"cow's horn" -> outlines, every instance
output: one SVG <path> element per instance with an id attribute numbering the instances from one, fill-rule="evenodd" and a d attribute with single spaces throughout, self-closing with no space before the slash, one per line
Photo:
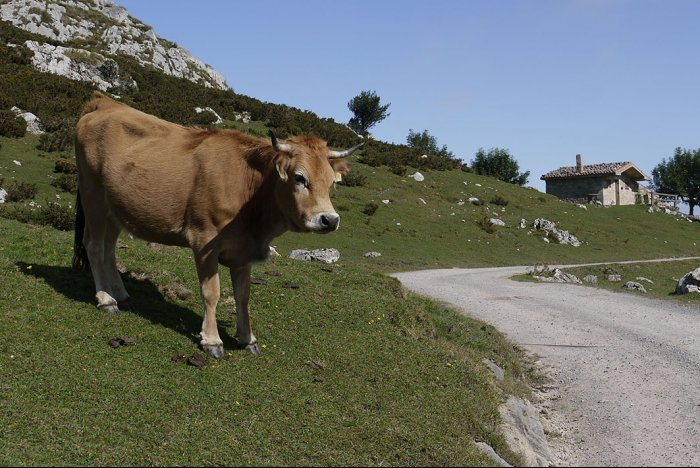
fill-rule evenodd
<path id="1" fill-rule="evenodd" d="M 362 142 L 357 145 L 356 145 L 349 149 L 342 151 L 329 151 L 329 153 L 328 157 L 331 158 L 342 158 L 347 156 L 351 154 L 362 146 L 363 146 L 365 142 Z"/>
<path id="2" fill-rule="evenodd" d="M 280 151 L 287 152 L 291 152 L 292 148 L 290 144 L 280 143 L 278 141 L 276 137 L 272 131 L 270 129 L 269 134 L 271 138 L 272 144 L 275 150 Z"/>

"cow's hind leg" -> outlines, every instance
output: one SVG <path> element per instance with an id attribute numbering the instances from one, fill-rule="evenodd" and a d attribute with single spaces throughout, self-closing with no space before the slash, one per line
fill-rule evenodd
<path id="1" fill-rule="evenodd" d="M 109 218 L 106 222 L 106 227 L 104 241 L 104 267 L 108 279 L 110 290 L 117 302 L 119 310 L 131 310 L 133 307 L 133 302 L 126 290 L 117 267 L 116 256 L 115 251 L 118 238 L 121 231 L 121 226 L 115 219 Z"/>
<path id="2" fill-rule="evenodd" d="M 107 226 L 103 218 L 99 220 L 91 219 L 93 217 L 87 217 L 86 221 L 85 233 L 83 242 L 86 248 L 95 285 L 97 305 L 98 308 L 107 312 L 115 313 L 119 311 L 117 300 L 113 296 L 110 280 L 110 275 L 106 269 L 105 260 L 105 237 Z"/>
<path id="3" fill-rule="evenodd" d="M 221 358 L 224 354 L 223 342 L 220 338 L 218 331 L 216 319 L 216 309 L 220 294 L 220 283 L 218 269 L 218 261 L 213 255 L 205 256 L 200 256 L 195 253 L 195 258 L 200 284 L 201 294 L 204 306 L 204 318 L 200 336 L 202 349 L 214 358 Z"/>
<path id="4" fill-rule="evenodd" d="M 236 305 L 237 329 L 236 337 L 240 346 L 245 348 L 254 355 L 260 355 L 260 350 L 257 341 L 252 331 L 250 320 L 248 305 L 249 301 L 251 264 L 249 264 L 243 267 L 234 269 L 230 269 L 234 292 L 234 297 Z"/>

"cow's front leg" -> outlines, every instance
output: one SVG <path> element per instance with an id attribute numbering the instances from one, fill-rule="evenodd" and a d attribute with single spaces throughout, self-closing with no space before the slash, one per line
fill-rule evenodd
<path id="1" fill-rule="evenodd" d="M 245 348 L 254 355 L 260 355 L 260 350 L 255 337 L 252 332 L 248 306 L 249 301 L 251 264 L 249 264 L 243 267 L 230 269 L 236 306 L 237 328 L 236 337 L 240 346 Z"/>
<path id="2" fill-rule="evenodd" d="M 221 358 L 224 354 L 223 342 L 220 338 L 216 321 L 216 308 L 220 295 L 220 285 L 218 269 L 218 260 L 212 255 L 203 257 L 195 256 L 200 284 L 201 294 L 204 306 L 204 318 L 200 336 L 201 338 L 200 344 L 203 350 L 214 358 Z"/>

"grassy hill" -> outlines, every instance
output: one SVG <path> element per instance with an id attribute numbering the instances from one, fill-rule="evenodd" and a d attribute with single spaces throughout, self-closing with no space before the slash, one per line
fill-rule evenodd
<path id="1" fill-rule="evenodd" d="M 341 230 L 328 236 L 285 234 L 275 244 L 283 256 L 255 268 L 253 274 L 268 284 L 254 286 L 251 302 L 254 329 L 265 351 L 260 359 L 233 349 L 235 328 L 232 306 L 222 299 L 219 317 L 228 356 L 199 370 L 183 362 L 196 353 L 201 307 L 191 254 L 185 249 L 152 246 L 124 235 L 118 253 L 127 286 L 137 303 L 137 311 L 114 316 L 99 313 L 94 306 L 91 276 L 69 271 L 73 233 L 0 218 L 0 273 L 3 338 L 0 348 L 1 464 L 127 464 L 484 465 L 491 464 L 474 446 L 474 441 L 485 441 L 512 463 L 520 463 L 498 432 L 498 406 L 507 393 L 528 394 L 527 385 L 539 378 L 526 357 L 494 328 L 407 293 L 383 272 L 420 268 L 609 261 L 698 254 L 699 224 L 647 212 L 644 207 L 580 208 L 541 193 L 461 171 L 425 171 L 423 182 L 353 160 L 354 176 L 364 176 L 364 186 L 336 186 L 331 197 L 342 218 Z M 37 184 L 39 205 L 72 203 L 73 197 L 51 185 L 56 160 L 70 154 L 38 152 L 36 136 L 0 139 L 0 178 Z M 555 221 L 582 240 L 581 248 L 544 242 L 542 234 L 517 227 L 521 217 L 531 222 L 538 216 Z M 284 257 L 292 248 L 337 247 L 342 260 L 331 266 L 298 262 Z M 506 381 L 498 383 L 481 362 L 487 357 L 506 370 Z M 137 344 L 112 350 L 107 341 L 117 336 L 130 336 Z M 6 215 L 33 209 L 26 202 L 5 204 L 0 211 Z M 496 213 L 508 226 L 492 228 L 482 222 Z M 223 280 L 222 298 L 232 296 L 230 281 Z M 482 206 L 468 203 L 469 196 L 485 201 Z M 364 257 L 367 251 L 380 251 L 381 258 Z M 297 283 L 298 289 L 284 288 L 286 282 Z"/>

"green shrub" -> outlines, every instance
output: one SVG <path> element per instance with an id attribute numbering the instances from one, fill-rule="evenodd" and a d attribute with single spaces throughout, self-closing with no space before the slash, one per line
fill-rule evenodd
<path id="1" fill-rule="evenodd" d="M 63 127 L 53 132 L 42 134 L 39 138 L 39 142 L 36 148 L 42 151 L 51 152 L 64 151 L 69 150 L 73 145 L 75 136 L 73 127 Z"/>
<path id="2" fill-rule="evenodd" d="M 31 207 L 27 205 L 23 204 L 0 204 L 0 217 L 11 219 L 24 223 L 33 222 L 35 214 L 35 210 Z"/>
<path id="3" fill-rule="evenodd" d="M 74 230 L 74 224 L 75 212 L 73 207 L 69 205 L 62 205 L 56 202 L 49 202 L 44 206 L 31 206 L 31 204 L 6 204 L 0 205 L 0 217 L 16 220 L 23 223 L 30 223 L 50 226 L 56 229 L 67 231 Z"/>
<path id="4" fill-rule="evenodd" d="M 77 168 L 76 164 L 74 160 L 62 158 L 57 160 L 56 159 L 54 171 L 58 173 L 67 174 L 77 174 Z"/>
<path id="5" fill-rule="evenodd" d="M 476 224 L 484 231 L 490 234 L 492 234 L 497 230 L 491 222 L 489 217 L 486 216 L 476 221 Z"/>
<path id="6" fill-rule="evenodd" d="M 56 202 L 49 202 L 45 205 L 34 212 L 36 213 L 35 221 L 39 224 L 51 226 L 57 229 L 65 231 L 70 231 L 74 229 L 75 211 L 70 205 L 62 205 Z"/>
<path id="7" fill-rule="evenodd" d="M 509 201 L 505 199 L 501 196 L 500 195 L 496 195 L 491 199 L 490 203 L 493 204 L 504 207 L 508 205 Z"/>
<path id="8" fill-rule="evenodd" d="M 351 173 L 346 174 L 339 183 L 341 185 L 350 187 L 363 186 L 366 184 L 366 177 L 364 174 L 353 172 L 349 172 Z"/>
<path id="9" fill-rule="evenodd" d="M 367 214 L 365 215 L 372 216 L 378 210 L 379 206 L 379 205 L 373 202 L 369 202 L 362 210 L 362 213 Z"/>
<path id="10" fill-rule="evenodd" d="M 75 174 L 70 174 L 60 173 L 53 181 L 52 179 L 51 185 L 55 187 L 64 192 L 75 194 L 77 191 L 78 186 L 77 177 Z"/>
<path id="11" fill-rule="evenodd" d="M 395 165 L 390 167 L 390 171 L 395 174 L 400 176 L 404 176 L 407 172 L 407 168 L 405 166 L 401 165 Z"/>
<path id="12" fill-rule="evenodd" d="M 17 138 L 25 136 L 26 131 L 26 121 L 20 117 L 17 116 L 13 111 L 5 110 L 0 110 L 0 136 L 13 137 Z"/>
<path id="13" fill-rule="evenodd" d="M 36 184 L 22 182 L 12 181 L 4 188 L 7 192 L 6 202 L 17 202 L 34 199 L 38 191 Z"/>

